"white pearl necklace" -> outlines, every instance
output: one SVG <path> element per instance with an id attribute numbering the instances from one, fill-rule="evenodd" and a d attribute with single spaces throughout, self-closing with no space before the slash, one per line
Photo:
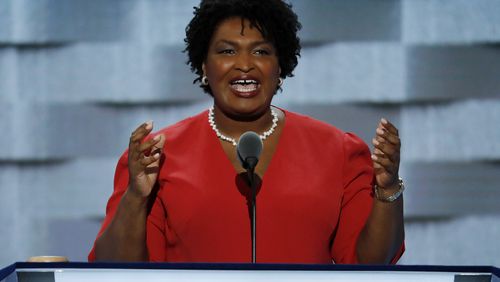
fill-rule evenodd
<path id="1" fill-rule="evenodd" d="M 216 133 L 217 137 L 224 141 L 232 143 L 233 146 L 237 146 L 237 143 L 235 139 L 222 134 L 218 129 L 215 122 L 214 115 L 214 108 L 212 105 L 209 109 L 208 114 L 208 121 L 211 127 L 214 131 Z M 260 139 L 263 141 L 274 132 L 274 131 L 277 126 L 278 120 L 278 115 L 276 111 L 271 108 L 271 115 L 273 116 L 272 123 L 271 127 L 266 131 L 263 134 L 259 135 Z"/>

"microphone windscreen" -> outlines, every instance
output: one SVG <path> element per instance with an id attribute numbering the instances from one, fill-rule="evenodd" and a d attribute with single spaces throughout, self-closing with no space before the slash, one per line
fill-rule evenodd
<path id="1" fill-rule="evenodd" d="M 252 131 L 247 131 L 240 136 L 237 146 L 237 154 L 240 161 L 243 167 L 245 167 L 245 163 L 248 157 L 259 159 L 263 146 L 262 140 L 260 139 L 259 135 Z"/>

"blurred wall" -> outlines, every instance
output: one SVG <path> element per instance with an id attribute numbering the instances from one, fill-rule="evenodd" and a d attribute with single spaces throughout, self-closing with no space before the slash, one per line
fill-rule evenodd
<path id="1" fill-rule="evenodd" d="M 407 264 L 473 264 L 500 265 L 500 204 L 500 94 L 500 0 L 293 0 L 293 4 L 302 24 L 303 53 L 293 78 L 285 80 L 283 92 L 276 97 L 276 105 L 330 122 L 343 130 L 355 132 L 369 143 L 380 117 L 387 117 L 398 125 L 403 140 L 401 174 L 407 183 L 405 194 L 407 250 L 401 262 Z M 32 255 L 66 255 L 73 261 L 85 261 L 103 216 L 107 199 L 111 195 L 114 164 L 127 145 L 130 132 L 141 122 L 152 119 L 159 128 L 206 109 L 211 102 L 192 81 L 194 77 L 184 63 L 183 45 L 184 29 L 198 0 L 0 0 L 0 178 L 0 266 L 23 260 Z"/>

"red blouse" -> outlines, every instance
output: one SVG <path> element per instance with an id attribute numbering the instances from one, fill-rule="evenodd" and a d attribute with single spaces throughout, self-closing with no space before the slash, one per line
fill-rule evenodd
<path id="1" fill-rule="evenodd" d="M 345 133 L 332 126 L 305 116 L 285 111 L 285 122 L 277 148 L 263 178 L 257 197 L 257 263 L 333 263 L 356 263 L 355 244 L 371 210 L 373 169 L 368 147 L 361 139 L 349 133 Z M 251 262 L 251 226 L 244 186 L 207 121 L 207 111 L 158 131 L 167 137 L 164 148 L 165 160 L 158 177 L 159 190 L 147 221 L 147 245 L 151 261 L 182 262 Z M 127 152 L 120 159 L 116 169 L 114 191 L 107 205 L 106 216 L 98 236 L 102 233 L 112 219 L 120 200 L 128 185 Z M 94 249 L 89 255 L 89 261 L 94 261 Z"/>

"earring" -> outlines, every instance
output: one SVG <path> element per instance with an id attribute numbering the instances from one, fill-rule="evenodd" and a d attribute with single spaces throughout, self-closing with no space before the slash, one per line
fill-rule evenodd
<path id="1" fill-rule="evenodd" d="M 278 79 L 279 83 L 278 81 L 278 86 L 281 87 L 283 83 L 283 79 L 281 77 Z"/>
<path id="2" fill-rule="evenodd" d="M 208 81 L 208 80 L 207 76 L 204 75 L 201 80 L 201 84 L 204 86 L 207 86 L 209 84 Z"/>

